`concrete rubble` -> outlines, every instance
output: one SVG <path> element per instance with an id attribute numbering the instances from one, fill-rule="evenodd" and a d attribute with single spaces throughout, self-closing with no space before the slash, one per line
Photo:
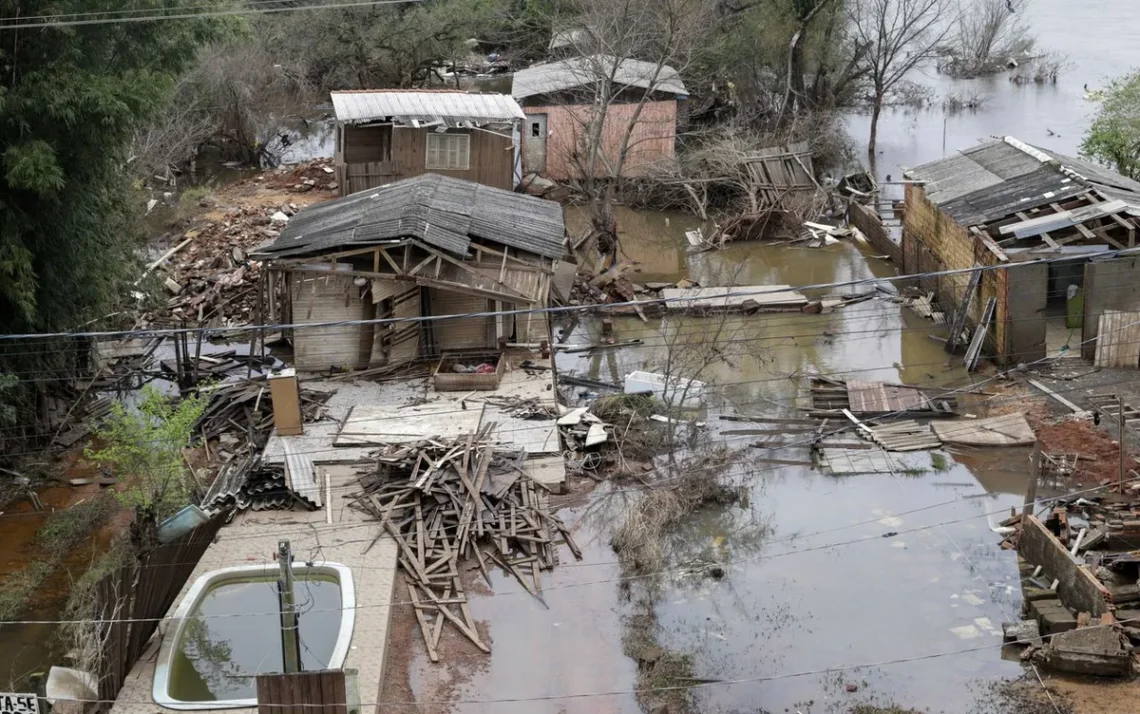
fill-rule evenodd
<path id="1" fill-rule="evenodd" d="M 1044 520 L 1031 515 L 1014 514 L 999 525 L 1010 529 L 1002 547 L 1018 550 L 1021 566 L 1025 621 L 1003 625 L 1007 640 L 1028 647 L 1021 656 L 1043 667 L 1060 672 L 1083 675 L 1124 677 L 1140 670 L 1140 662 L 1133 658 L 1133 648 L 1140 645 L 1140 557 L 1134 549 L 1140 522 L 1134 515 L 1140 504 L 1128 497 L 1110 493 L 1091 498 L 1070 498 L 1048 508 Z"/>

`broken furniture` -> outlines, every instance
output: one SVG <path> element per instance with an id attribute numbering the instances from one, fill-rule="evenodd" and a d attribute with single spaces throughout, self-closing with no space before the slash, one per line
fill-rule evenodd
<path id="1" fill-rule="evenodd" d="M 268 379 L 273 408 L 273 414 L 275 433 L 280 436 L 295 436 L 303 433 L 297 376 L 295 370 L 290 368 L 271 373 Z"/>

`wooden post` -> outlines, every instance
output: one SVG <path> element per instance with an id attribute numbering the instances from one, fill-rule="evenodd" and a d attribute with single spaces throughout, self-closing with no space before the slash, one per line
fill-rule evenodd
<path id="1" fill-rule="evenodd" d="M 1030 457 L 1030 469 L 1028 487 L 1022 513 L 1023 517 L 1031 516 L 1034 513 L 1041 468 L 1041 449 L 1039 441 L 1035 441 Z"/>
<path id="2" fill-rule="evenodd" d="M 299 652 L 299 633 L 295 602 L 291 548 L 288 540 L 281 540 L 279 544 L 278 557 L 280 572 L 279 588 L 280 596 L 281 630 L 284 672 L 287 674 L 301 671 Z"/>
<path id="3" fill-rule="evenodd" d="M 1119 446 L 1118 479 L 1118 484 L 1119 492 L 1123 495 L 1126 470 L 1125 464 L 1126 434 L 1125 430 L 1126 426 L 1122 397 L 1118 393 L 1117 397 L 1118 417 L 1118 442 Z"/>

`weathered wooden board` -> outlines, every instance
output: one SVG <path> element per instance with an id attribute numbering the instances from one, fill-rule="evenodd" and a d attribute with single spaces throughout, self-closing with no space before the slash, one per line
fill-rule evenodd
<path id="1" fill-rule="evenodd" d="M 898 411 L 924 410 L 931 408 L 930 402 L 919 389 L 904 386 L 852 379 L 848 379 L 846 384 L 850 409 L 853 413 L 880 413 Z"/>
<path id="2" fill-rule="evenodd" d="M 1140 312 L 1128 312 L 1112 310 L 1107 310 L 1100 315 L 1095 357 L 1095 367 L 1121 367 L 1136 368 L 1140 362 Z"/>
<path id="3" fill-rule="evenodd" d="M 434 437 L 449 438 L 478 431 L 482 419 L 483 403 L 472 402 L 463 410 L 454 403 L 432 404 L 404 408 L 378 405 L 356 405 L 350 412 L 334 442 L 334 446 L 354 446 L 411 443 Z"/>
<path id="4" fill-rule="evenodd" d="M 1008 446 L 1033 444 L 1036 439 L 1035 434 L 1022 413 L 1015 413 L 1006 415 L 981 419 L 959 419 L 932 423 L 931 426 L 936 436 L 945 443 L 950 444 L 981 446 Z"/>

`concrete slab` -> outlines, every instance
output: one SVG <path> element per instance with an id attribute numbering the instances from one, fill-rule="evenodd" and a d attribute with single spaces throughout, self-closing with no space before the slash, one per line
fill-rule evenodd
<path id="1" fill-rule="evenodd" d="M 358 670 L 358 692 L 349 694 L 350 701 L 375 702 L 379 696 L 385 661 L 398 546 L 387 535 L 372 543 L 381 533 L 380 526 L 357 511 L 347 508 L 347 501 L 341 496 L 357 486 L 355 470 L 345 465 L 318 466 L 318 479 L 332 495 L 326 508 L 315 511 L 246 511 L 237 515 L 232 523 L 222 529 L 216 541 L 208 548 L 167 615 L 171 616 L 194 581 L 206 572 L 237 565 L 272 564 L 279 540 L 287 538 L 298 557 L 340 563 L 350 568 L 354 577 L 356 604 L 355 623 L 345 668 Z M 113 714 L 153 714 L 157 711 L 174 711 L 157 706 L 152 699 L 153 678 L 162 638 L 170 628 L 171 620 L 162 623 L 140 660 L 128 676 L 112 710 Z M 257 708 L 205 711 L 253 714 Z M 267 645 L 276 644 L 277 632 L 267 633 Z"/>
<path id="2" fill-rule="evenodd" d="M 1131 654 L 1124 646 L 1121 634 L 1111 627 L 1093 626 L 1060 633 L 1053 637 L 1041 653 L 1043 664 L 1055 670 L 1076 674 L 1098 676 L 1128 676 L 1131 672 Z"/>

